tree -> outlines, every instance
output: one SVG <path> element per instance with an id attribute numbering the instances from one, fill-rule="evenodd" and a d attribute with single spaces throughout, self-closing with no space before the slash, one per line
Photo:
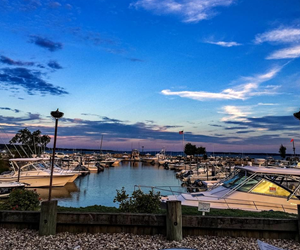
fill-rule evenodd
<path id="1" fill-rule="evenodd" d="M 285 147 L 281 144 L 279 151 L 280 155 L 282 158 L 283 159 L 285 159 L 286 155 L 286 147 Z"/>
<path id="2" fill-rule="evenodd" d="M 21 143 L 22 145 L 26 145 L 31 148 L 30 149 L 31 151 L 33 150 L 38 153 L 43 146 L 45 148 L 47 144 L 51 141 L 51 138 L 47 135 L 41 135 L 41 131 L 39 130 L 37 130 L 32 133 L 26 128 L 18 131 L 14 137 L 9 141 L 11 144 L 14 143 Z"/>
<path id="3" fill-rule="evenodd" d="M 185 146 L 184 153 L 187 155 L 194 155 L 196 154 L 196 150 L 197 150 L 196 146 L 191 144 L 192 143 L 187 143 Z"/>
<path id="4" fill-rule="evenodd" d="M 201 146 L 196 149 L 196 154 L 201 155 L 205 155 L 206 153 L 206 148 Z"/>

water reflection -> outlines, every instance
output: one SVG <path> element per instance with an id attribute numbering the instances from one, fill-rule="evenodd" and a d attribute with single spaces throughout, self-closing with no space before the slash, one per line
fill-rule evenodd
<path id="1" fill-rule="evenodd" d="M 81 191 L 80 190 L 76 184 L 75 182 L 71 183 L 67 183 L 64 187 L 52 187 L 51 197 L 55 199 L 62 198 L 70 198 L 72 197 L 72 193 L 77 192 Z M 43 201 L 48 199 L 49 192 L 49 188 L 27 188 L 30 190 L 37 190 L 35 191 L 39 194 Z"/>
<path id="2" fill-rule="evenodd" d="M 134 162 L 126 161 L 128 162 L 123 162 L 113 167 L 105 168 L 104 172 L 96 173 L 92 173 L 86 176 L 81 176 L 76 179 L 74 183 L 69 183 L 64 187 L 53 187 L 52 193 L 52 197 L 58 200 L 58 205 L 63 206 L 82 207 L 94 205 L 115 206 L 119 206 L 112 201 L 116 195 L 116 189 L 120 190 L 123 186 L 129 195 L 134 191 L 134 185 L 157 186 L 175 186 L 180 187 L 181 182 L 175 177 L 175 172 L 168 170 L 166 170 L 162 167 L 152 165 L 148 163 Z M 42 199 L 47 199 L 49 190 L 48 188 L 36 188 L 37 191 L 40 195 Z M 145 193 L 149 191 L 144 188 Z"/>

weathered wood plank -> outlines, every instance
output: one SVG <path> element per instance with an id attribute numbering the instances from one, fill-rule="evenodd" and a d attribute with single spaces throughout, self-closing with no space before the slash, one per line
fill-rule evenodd
<path id="1" fill-rule="evenodd" d="M 41 207 L 40 217 L 39 230 L 39 235 L 54 235 L 56 234 L 57 218 L 57 200 L 52 200 L 54 201 L 46 201 L 42 202 Z"/>
<path id="2" fill-rule="evenodd" d="M 182 239 L 182 217 L 181 202 L 179 201 L 168 201 L 167 204 L 167 208 L 166 225 L 166 229 L 167 239 L 170 240 L 181 241 Z"/>
<path id="3" fill-rule="evenodd" d="M 182 221 L 183 219 L 183 227 L 207 228 L 220 229 L 234 229 L 243 230 L 241 229 L 250 230 L 258 230 L 279 231 L 297 231 L 298 226 L 297 225 L 297 220 L 293 219 L 278 219 L 244 218 L 221 217 L 217 217 L 189 216 L 183 216 Z"/>

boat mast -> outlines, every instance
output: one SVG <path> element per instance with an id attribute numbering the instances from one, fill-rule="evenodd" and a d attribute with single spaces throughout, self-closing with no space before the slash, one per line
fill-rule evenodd
<path id="1" fill-rule="evenodd" d="M 101 138 L 100 149 L 100 154 L 102 154 L 102 146 L 103 138 L 103 134 Z"/>

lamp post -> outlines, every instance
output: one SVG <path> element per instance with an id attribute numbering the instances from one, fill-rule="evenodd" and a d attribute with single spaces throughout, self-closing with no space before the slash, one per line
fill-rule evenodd
<path id="1" fill-rule="evenodd" d="M 295 118 L 299 120 L 300 122 L 300 111 L 298 112 L 293 114 Z M 295 157 L 295 149 L 294 142 L 293 140 L 293 145 L 294 155 Z"/>
<path id="2" fill-rule="evenodd" d="M 62 118 L 64 114 L 65 113 L 61 112 L 57 109 L 56 111 L 52 111 L 51 114 L 51 115 L 55 120 L 55 132 L 54 139 L 53 150 L 52 159 L 51 170 L 50 181 L 49 192 L 48 201 L 52 201 L 51 200 L 52 184 L 53 178 L 54 162 L 55 156 L 56 145 L 57 131 L 58 123 L 58 119 Z"/>

